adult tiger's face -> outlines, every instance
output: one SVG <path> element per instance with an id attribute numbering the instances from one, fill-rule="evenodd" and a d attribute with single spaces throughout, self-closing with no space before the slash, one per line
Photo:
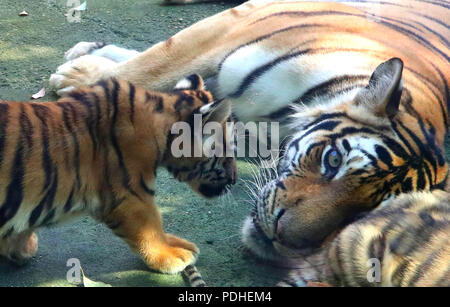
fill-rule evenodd
<path id="1" fill-rule="evenodd" d="M 374 208 L 384 200 L 397 193 L 420 189 L 427 189 L 432 187 L 431 177 L 426 178 L 426 172 L 430 170 L 427 165 L 435 165 L 445 170 L 445 162 L 439 148 L 428 148 L 429 153 L 417 153 L 409 151 L 398 128 L 399 123 L 396 118 L 402 94 L 401 76 L 402 62 L 398 59 L 392 59 L 378 67 L 372 76 L 367 87 L 361 90 L 353 100 L 338 105 L 333 108 L 319 107 L 304 112 L 298 115 L 299 121 L 303 122 L 301 131 L 292 138 L 278 167 L 279 177 L 267 184 L 262 191 L 252 214 L 246 219 L 243 229 L 243 242 L 260 257 L 275 260 L 282 256 L 292 256 L 293 253 L 308 254 L 321 245 L 338 230 L 360 213 Z M 431 132 L 425 139 L 433 137 Z"/>

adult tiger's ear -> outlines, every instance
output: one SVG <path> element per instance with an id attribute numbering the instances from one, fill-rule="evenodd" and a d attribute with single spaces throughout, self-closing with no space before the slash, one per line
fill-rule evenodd
<path id="1" fill-rule="evenodd" d="M 401 59 L 397 58 L 391 58 L 391 59 L 381 64 L 376 68 L 371 77 L 367 86 L 358 93 L 355 99 L 355 103 L 366 107 L 375 115 L 379 117 L 385 117 L 392 118 L 398 113 L 402 92 L 402 79 L 403 63 Z"/>
<path id="2" fill-rule="evenodd" d="M 177 83 L 174 88 L 174 90 L 203 90 L 204 88 L 204 83 L 203 79 L 200 75 L 196 74 L 192 74 L 185 78 L 177 82 Z"/>
<path id="3" fill-rule="evenodd" d="M 221 123 L 225 121 L 231 114 L 231 101 L 227 99 L 220 99 L 222 100 L 215 101 L 206 105 L 202 106 L 199 111 L 203 116 L 203 125 L 207 122 L 217 122 Z"/>

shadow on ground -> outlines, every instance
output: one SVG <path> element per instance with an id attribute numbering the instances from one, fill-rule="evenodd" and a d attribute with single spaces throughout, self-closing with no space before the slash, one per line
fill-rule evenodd
<path id="1" fill-rule="evenodd" d="M 66 0 L 24 0 L 12 1 L 0 0 L 0 99 L 15 100 L 28 100 L 31 95 L 47 84 L 48 77 L 63 61 L 63 53 L 79 41 L 103 41 L 141 50 L 172 35 L 196 21 L 232 6 L 231 2 L 182 6 L 161 6 L 158 0 L 104 0 L 88 1 L 88 11 L 82 13 L 80 23 L 68 23 L 64 15 L 67 11 Z M 240 240 L 240 227 L 249 210 L 243 179 L 250 179 L 250 164 L 240 161 L 239 166 L 241 179 L 229 195 L 213 201 L 206 201 L 193 194 L 186 185 L 177 182 L 164 171 L 158 173 L 156 200 L 163 214 L 166 231 L 180 235 L 196 243 L 201 251 L 198 266 L 209 286 L 272 286 L 279 280 L 280 271 L 257 263 L 242 252 Z M 78 258 L 87 276 L 92 279 L 102 281 L 117 286 L 185 286 L 181 275 L 167 275 L 150 272 L 136 255 L 131 252 L 125 244 L 105 227 L 87 217 L 73 223 L 39 231 L 40 247 L 38 253 L 28 265 L 20 269 L 0 260 L 0 286 L 70 286 L 65 277 L 69 268 L 66 264 L 69 258 Z M 42 101 L 55 99 L 56 95 L 49 93 Z M 26 17 L 17 16 L 24 9 L 30 15 Z"/>

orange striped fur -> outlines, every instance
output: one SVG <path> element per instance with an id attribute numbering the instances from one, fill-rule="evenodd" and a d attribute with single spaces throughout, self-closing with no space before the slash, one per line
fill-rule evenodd
<path id="1" fill-rule="evenodd" d="M 212 90 L 215 96 L 232 100 L 234 116 L 243 121 L 276 121 L 280 123 L 280 138 L 288 140 L 287 149 L 280 166 L 277 178 L 258 188 L 254 212 L 245 220 L 243 241 L 257 256 L 279 261 L 280 253 L 306 252 L 323 242 L 329 235 L 345 226 L 360 212 L 372 210 L 399 193 L 443 188 L 448 174 L 444 142 L 449 124 L 450 83 L 449 48 L 450 26 L 448 22 L 450 14 L 448 0 L 369 0 L 329 2 L 317 1 L 260 1 L 248 2 L 200 21 L 163 42 L 156 44 L 145 51 L 121 62 L 87 53 L 59 67 L 49 81 L 61 93 L 110 75 L 119 77 L 148 88 L 166 89 L 172 86 L 181 75 L 197 72 L 216 81 Z M 330 162 L 338 165 L 332 177 L 326 172 Z M 391 65 L 398 67 L 396 72 L 376 73 Z M 389 106 L 383 100 L 384 94 L 397 102 Z M 354 163 L 346 171 L 339 172 L 340 167 Z"/>
<path id="2" fill-rule="evenodd" d="M 36 228 L 56 223 L 76 215 L 87 214 L 104 223 L 129 244 L 143 259 L 150 268 L 167 273 L 175 273 L 194 263 L 199 251 L 195 244 L 163 231 L 162 220 L 155 203 L 154 183 L 158 166 L 167 167 L 179 180 L 187 182 L 195 190 L 203 195 L 202 187 L 205 183 L 213 190 L 206 197 L 216 196 L 225 191 L 227 186 L 235 181 L 235 161 L 231 158 L 182 157 L 175 159 L 171 152 L 171 143 L 174 138 L 170 131 L 174 122 L 191 122 L 192 115 L 201 112 L 200 107 L 213 103 L 211 94 L 203 89 L 203 80 L 197 75 L 188 77 L 194 87 L 176 90 L 169 93 L 151 92 L 135 86 L 128 82 L 114 79 L 105 80 L 91 87 L 84 87 L 55 102 L 36 103 L 12 102 L 0 101 L 0 188 L 0 254 L 22 264 L 37 251 L 37 238 L 34 232 Z M 227 108 L 216 107 L 205 113 L 224 125 L 229 115 Z"/>
<path id="3" fill-rule="evenodd" d="M 382 208 L 375 210 L 360 220 L 355 222 L 347 227 L 331 242 L 329 246 L 314 256 L 309 256 L 297 263 L 298 269 L 292 271 L 287 279 L 280 282 L 279 286 L 315 286 L 311 282 L 320 282 L 335 286 L 398 286 L 420 287 L 431 286 L 450 287 L 450 246 L 449 242 L 450 224 L 450 194 L 440 190 L 432 192 L 402 194 Z M 377 260 L 378 272 L 374 272 L 375 264 Z"/>

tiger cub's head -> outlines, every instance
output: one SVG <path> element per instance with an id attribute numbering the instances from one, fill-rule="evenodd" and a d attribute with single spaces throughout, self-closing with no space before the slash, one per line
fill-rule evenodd
<path id="1" fill-rule="evenodd" d="M 168 137 L 168 147 L 164 159 L 164 165 L 179 181 L 186 182 L 191 188 L 202 196 L 209 198 L 218 196 L 227 192 L 230 185 L 235 184 L 237 175 L 236 161 L 234 155 L 234 140 L 230 123 L 231 107 L 230 102 L 226 100 L 214 101 L 212 95 L 204 89 L 204 81 L 199 75 L 194 74 L 178 82 L 174 89 L 174 93 L 180 96 L 184 102 L 190 105 L 197 105 L 195 100 L 203 100 L 201 104 L 192 111 L 181 116 L 180 120 L 174 124 Z"/>
<path id="2" fill-rule="evenodd" d="M 280 261 L 280 255 L 307 255 L 328 241 L 334 233 L 363 212 L 369 211 L 396 194 L 413 190 L 426 190 L 442 185 L 447 174 L 447 167 L 442 150 L 442 145 L 435 140 L 436 129 L 428 122 L 422 123 L 420 119 L 412 117 L 408 108 L 413 108 L 408 89 L 402 87 L 402 76 L 403 64 L 400 59 L 394 58 L 377 66 L 366 87 L 362 86 L 344 102 L 308 108 L 295 115 L 298 131 L 286 146 L 284 156 L 278 166 L 278 177 L 265 185 L 256 201 L 254 211 L 244 222 L 243 233 L 243 243 L 259 257 Z"/>

